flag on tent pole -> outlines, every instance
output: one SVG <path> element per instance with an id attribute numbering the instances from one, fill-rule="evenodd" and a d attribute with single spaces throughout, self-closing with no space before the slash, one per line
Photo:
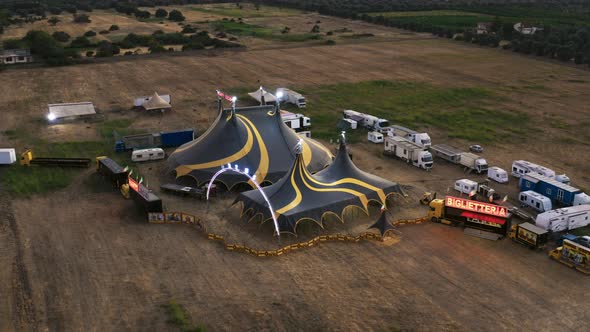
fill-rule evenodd
<path id="1" fill-rule="evenodd" d="M 130 168 L 128 176 L 131 177 L 132 173 L 133 175 L 133 170 L 131 169 Z"/>
<path id="2" fill-rule="evenodd" d="M 140 177 L 139 183 L 141 183 L 139 184 L 143 183 L 143 177 Z"/>
<path id="3" fill-rule="evenodd" d="M 129 171 L 129 166 L 125 166 L 125 169 L 124 167 L 123 172 L 125 172 Z"/>

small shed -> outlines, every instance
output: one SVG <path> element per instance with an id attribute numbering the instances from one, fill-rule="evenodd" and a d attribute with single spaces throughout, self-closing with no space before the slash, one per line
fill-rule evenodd
<path id="1" fill-rule="evenodd" d="M 92 102 L 80 102 L 76 103 L 70 103 L 52 104 L 48 104 L 48 108 L 49 112 L 47 116 L 48 120 L 52 121 L 56 120 L 71 119 L 87 116 L 91 116 L 96 114 L 95 108 Z"/>
<path id="2" fill-rule="evenodd" d="M 0 51 L 0 64 L 4 64 L 8 65 L 15 64 L 20 64 L 33 62 L 33 57 L 32 57 L 29 49 L 9 49 Z"/>
<path id="3" fill-rule="evenodd" d="M 163 112 L 167 110 L 170 110 L 172 107 L 169 102 L 165 100 L 155 92 L 150 99 L 146 102 L 142 104 L 142 107 L 147 111 L 159 111 Z"/>

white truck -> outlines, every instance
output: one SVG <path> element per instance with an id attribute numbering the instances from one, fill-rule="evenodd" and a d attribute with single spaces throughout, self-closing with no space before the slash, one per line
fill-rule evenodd
<path id="1" fill-rule="evenodd" d="M 385 137 L 384 151 L 384 155 L 386 155 L 402 159 L 416 167 L 424 169 L 428 171 L 432 169 L 433 165 L 433 159 L 432 154 L 419 145 L 410 141 L 398 136 L 389 137 L 391 136 Z"/>
<path id="2" fill-rule="evenodd" d="M 574 229 L 590 225 L 590 205 L 579 205 L 570 207 L 557 209 L 538 214 L 535 221 L 535 225 L 549 231 L 557 232 Z"/>
<path id="3" fill-rule="evenodd" d="M 426 133 L 420 133 L 408 128 L 397 125 L 393 125 L 384 129 L 388 136 L 399 136 L 407 139 L 412 142 L 422 146 L 425 148 L 430 148 L 432 144 L 431 145 L 431 140 L 430 136 Z"/>
<path id="4" fill-rule="evenodd" d="M 9 148 L 3 148 L 5 149 L 0 149 L 0 165 L 8 165 L 12 164 L 16 162 L 16 156 L 15 149 Z"/>
<path id="5" fill-rule="evenodd" d="M 305 108 L 306 106 L 306 100 L 304 96 L 292 90 L 285 88 L 284 88 L 280 90 L 284 91 L 283 92 L 283 100 L 290 103 L 295 105 L 299 108 Z"/>
<path id="6" fill-rule="evenodd" d="M 450 162 L 464 166 L 470 170 L 470 171 L 474 171 L 480 174 L 488 170 L 488 164 L 485 159 L 474 154 L 473 153 L 465 152 L 451 146 L 444 144 L 438 144 L 436 145 L 432 145 L 430 149 L 433 155 L 446 160 Z"/>
<path id="7" fill-rule="evenodd" d="M 294 113 L 282 110 L 281 111 L 281 118 L 284 123 L 290 128 L 299 133 L 300 132 L 309 131 L 311 126 L 311 119 L 299 113 Z"/>
<path id="8" fill-rule="evenodd" d="M 351 110 L 343 110 L 343 119 L 351 119 L 355 121 L 360 125 L 370 130 L 375 131 L 380 131 L 384 129 L 389 126 L 389 121 L 385 119 L 379 118 L 371 115 L 358 112 Z"/>

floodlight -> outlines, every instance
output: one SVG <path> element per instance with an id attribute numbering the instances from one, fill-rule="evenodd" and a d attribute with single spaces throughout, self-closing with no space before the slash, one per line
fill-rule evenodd
<path id="1" fill-rule="evenodd" d="M 237 97 L 235 96 L 234 95 L 231 99 L 231 100 L 234 104 L 237 100 Z"/>
<path id="2" fill-rule="evenodd" d="M 47 116 L 47 119 L 50 121 L 52 121 L 56 119 L 56 117 L 53 113 L 49 113 Z"/>
<path id="3" fill-rule="evenodd" d="M 284 95 L 283 91 L 282 90 L 278 90 L 276 93 L 276 95 L 277 99 L 281 99 Z"/>
<path id="4" fill-rule="evenodd" d="M 249 168 L 245 168 L 244 171 L 244 172 L 247 176 L 249 172 Z"/>

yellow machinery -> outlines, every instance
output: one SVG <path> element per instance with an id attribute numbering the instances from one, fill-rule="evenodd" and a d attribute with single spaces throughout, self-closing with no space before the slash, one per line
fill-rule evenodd
<path id="1" fill-rule="evenodd" d="M 31 164 L 31 160 L 33 160 L 33 155 L 32 150 L 28 149 L 26 151 L 21 154 L 20 164 L 24 166 L 30 166 Z"/>
<path id="2" fill-rule="evenodd" d="M 436 199 L 436 193 L 426 192 L 425 192 L 420 200 L 420 204 L 424 205 L 428 205 L 432 200 Z"/>
<path id="3" fill-rule="evenodd" d="M 565 239 L 562 246 L 550 251 L 549 256 L 554 259 L 567 266 L 574 268 L 579 271 L 586 274 L 590 275 L 590 248 L 585 247 L 575 242 Z"/>
<path id="4" fill-rule="evenodd" d="M 129 189 L 130 189 L 128 184 L 124 184 L 120 187 L 120 191 L 123 197 L 127 199 L 129 199 L 130 198 L 130 194 Z"/>

